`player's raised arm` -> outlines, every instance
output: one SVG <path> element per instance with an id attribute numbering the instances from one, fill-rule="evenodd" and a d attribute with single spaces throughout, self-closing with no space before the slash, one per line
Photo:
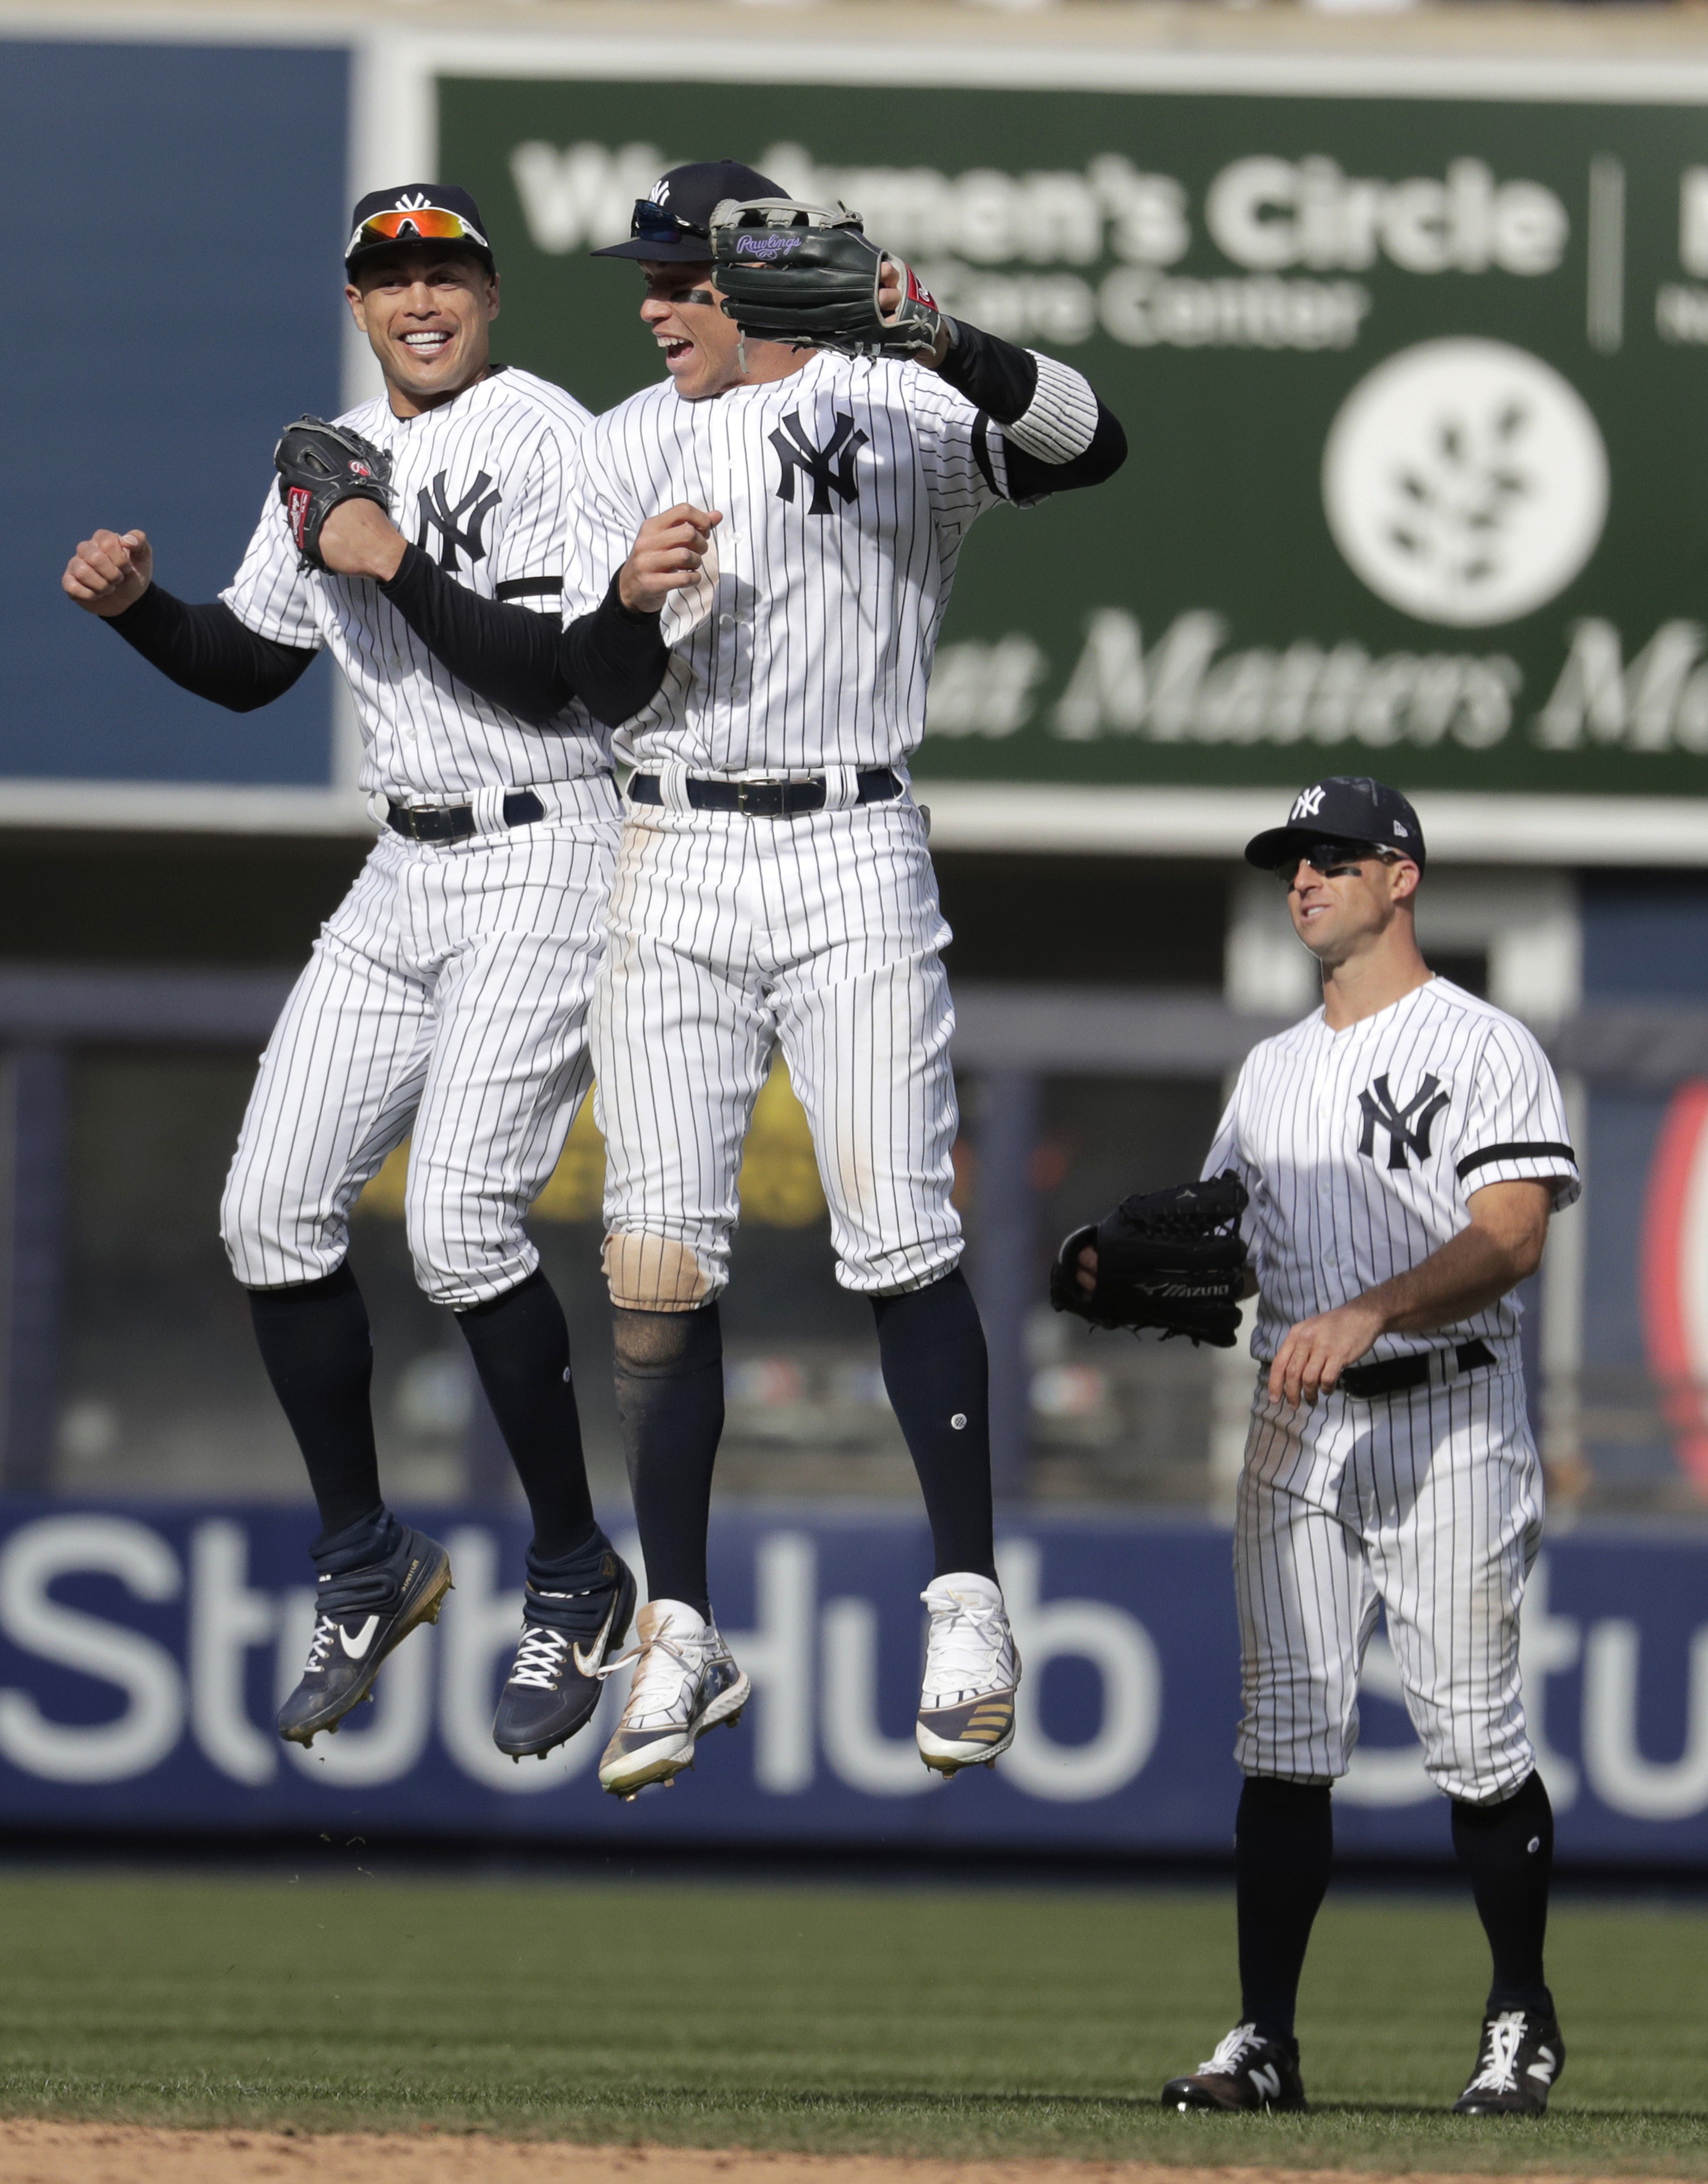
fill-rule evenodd
<path id="1" fill-rule="evenodd" d="M 297 647 L 273 641 L 246 627 L 223 601 L 190 604 L 167 592 L 153 581 L 153 554 L 145 533 L 136 528 L 121 534 L 101 528 L 78 546 L 62 577 L 62 589 L 76 605 L 108 622 L 120 636 L 180 687 L 234 711 L 248 712 L 269 704 L 291 688 L 314 657 L 316 646 Z"/>
<path id="2" fill-rule="evenodd" d="M 934 370 L 999 428 L 1005 460 L 1002 497 L 1026 503 L 1055 492 L 1104 482 L 1125 462 L 1127 444 L 1121 426 L 1082 374 L 1060 360 L 1006 342 L 943 312 L 909 266 L 883 253 L 846 209 L 761 200 L 720 206 L 712 219 L 711 240 L 725 309 L 748 337 L 825 348 L 851 355 L 911 359 Z M 981 443 L 980 468 L 994 471 Z"/>
<path id="3" fill-rule="evenodd" d="M 1103 483 L 1125 463 L 1128 448 L 1123 428 L 1081 372 L 1051 356 L 1024 348 L 935 309 L 909 266 L 885 257 L 877 298 L 880 309 L 888 318 L 928 305 L 939 320 L 932 348 L 920 358 L 1001 429 L 1006 459 L 1006 499 L 1027 503 L 1053 493 Z"/>

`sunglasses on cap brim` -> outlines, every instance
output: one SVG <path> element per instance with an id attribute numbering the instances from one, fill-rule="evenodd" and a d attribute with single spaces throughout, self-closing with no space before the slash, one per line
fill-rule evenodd
<path id="1" fill-rule="evenodd" d="M 1302 842 L 1290 851 L 1288 859 L 1272 866 L 1275 878 L 1283 887 L 1291 888 L 1300 862 L 1306 863 L 1325 878 L 1355 870 L 1364 861 L 1374 860 L 1388 865 L 1402 861 L 1400 852 L 1372 843 L 1321 842 Z"/>
<path id="2" fill-rule="evenodd" d="M 459 214 L 443 209 L 429 207 L 403 210 L 388 210 L 371 216 L 357 228 L 346 251 L 347 259 L 360 249 L 381 245 L 433 242 L 464 243 L 490 254 L 491 247 L 486 237 Z"/>
<path id="3" fill-rule="evenodd" d="M 707 230 L 670 211 L 668 208 L 651 200 L 637 200 L 635 204 L 631 230 L 631 239 L 659 244 L 675 244 L 687 239 L 704 244 L 708 260 L 712 254 Z"/>

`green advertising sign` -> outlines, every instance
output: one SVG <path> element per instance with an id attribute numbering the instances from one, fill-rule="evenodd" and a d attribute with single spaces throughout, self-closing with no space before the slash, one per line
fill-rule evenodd
<path id="1" fill-rule="evenodd" d="M 936 779 L 1138 784 L 1292 784 L 1303 772 L 1382 770 L 1417 788 L 1700 797 L 1708 777 L 1708 126 L 1692 107 L 1475 98 L 493 79 L 439 79 L 440 165 L 480 196 L 506 270 L 504 351 L 604 408 L 658 374 L 631 266 L 590 260 L 666 165 L 687 157 L 743 157 L 800 195 L 845 201 L 960 315 L 1079 365 L 1127 425 L 1132 457 L 1112 487 L 986 520 L 967 548 L 944 632 L 920 772 Z"/>

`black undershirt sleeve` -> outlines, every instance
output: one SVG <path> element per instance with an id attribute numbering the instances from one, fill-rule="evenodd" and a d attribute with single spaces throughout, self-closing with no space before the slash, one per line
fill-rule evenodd
<path id="1" fill-rule="evenodd" d="M 1014 423 L 1031 405 L 1037 390 L 1037 363 L 1030 352 L 957 319 L 955 339 L 937 372 L 982 412 L 975 432 L 975 454 L 981 470 L 994 490 L 994 476 L 986 437 L 986 419 L 1004 426 Z M 1004 437 L 1008 499 L 1028 503 L 1060 491 L 1100 484 L 1114 475 L 1127 457 L 1127 442 L 1121 424 L 1098 396 L 1098 416 L 1093 438 L 1083 452 L 1062 464 L 1049 464 Z"/>
<path id="2" fill-rule="evenodd" d="M 648 705 L 662 683 L 669 657 L 657 615 L 637 615 L 622 606 L 615 582 L 598 609 L 560 629 L 554 616 L 502 599 L 486 599 L 455 582 L 419 546 L 409 544 L 395 576 L 378 587 L 437 660 L 474 693 L 536 727 L 551 724 L 576 697 L 605 726 L 617 727 Z"/>
<path id="3" fill-rule="evenodd" d="M 315 656 L 314 648 L 292 648 L 264 637 L 248 628 L 223 601 L 188 604 L 152 582 L 136 603 L 120 616 L 105 617 L 110 627 L 178 686 L 234 711 L 247 712 L 267 705 L 291 688 Z"/>

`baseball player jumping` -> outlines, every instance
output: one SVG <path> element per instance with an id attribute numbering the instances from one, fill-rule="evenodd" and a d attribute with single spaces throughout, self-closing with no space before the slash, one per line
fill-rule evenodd
<path id="1" fill-rule="evenodd" d="M 1242 2020 L 1197 2070 L 1166 2086 L 1163 2102 L 1182 2109 L 1303 2109 L 1294 2005 L 1310 1933 L 1331 1874 L 1331 1783 L 1346 1773 L 1356 1736 L 1359 1667 L 1382 1610 L 1431 1779 L 1451 1801 L 1453 1838 L 1492 1948 L 1494 1971 L 1476 2069 L 1455 2107 L 1463 2114 L 1542 2114 L 1566 2054 L 1543 1961 L 1553 1840 L 1552 1810 L 1526 1732 L 1518 1657 L 1520 1607 L 1544 1517 L 1541 1471 L 1527 1421 L 1514 1289 L 1540 1265 L 1549 1216 L 1580 1195 L 1558 1084 L 1535 1039 L 1519 1022 L 1428 972 L 1413 929 L 1426 847 L 1412 805 L 1394 789 L 1366 778 L 1329 778 L 1303 791 L 1282 826 L 1255 837 L 1244 855 L 1282 883 L 1298 934 L 1323 967 L 1323 1006 L 1246 1059 L 1205 1167 L 1222 1191 L 1243 1189 L 1256 1309 L 1252 1348 L 1260 1369 L 1238 1504 L 1234 1564 L 1242 1637 L 1243 1713 L 1236 1754 L 1245 1777 L 1235 1835 Z M 1109 1255 L 1067 1245 L 1090 1290 Z"/>
<path id="2" fill-rule="evenodd" d="M 349 1209 L 389 1152 L 413 1131 L 405 1217 L 418 1281 L 454 1311 L 526 1489 L 533 1518 L 521 1641 L 494 1724 L 501 1750 L 542 1755 L 586 1723 L 632 1612 L 634 1582 L 594 1522 L 585 1476 L 565 1320 L 522 1221 L 554 1165 L 589 1078 L 585 1022 L 620 822 L 605 728 L 653 696 L 666 664 L 655 612 L 680 577 L 655 566 L 670 523 L 649 527 L 593 613 L 559 632 L 569 457 L 588 414 L 555 385 L 490 361 L 498 277 L 477 207 L 462 190 L 426 184 L 360 200 L 347 253 L 347 298 L 382 369 L 387 391 L 331 426 L 305 418 L 280 443 L 281 473 L 236 580 L 215 604 L 189 605 L 158 585 L 145 534 L 99 531 L 71 559 L 63 588 L 177 682 L 240 712 L 279 697 L 327 645 L 352 688 L 364 741 L 362 780 L 386 818 L 378 845 L 316 944 L 264 1053 L 225 1192 L 220 1228 L 270 1379 L 303 1450 L 319 1508 L 317 1617 L 304 1675 L 278 1719 L 281 1736 L 307 1745 L 367 1694 L 383 1658 L 420 1622 L 435 1619 L 451 1576 L 443 1546 L 392 1516 L 380 1494 L 370 1402 L 368 1314 L 347 1259 Z M 525 624 L 545 663 L 532 703 L 491 702 L 452 678 L 414 633 L 404 614 L 476 644 L 494 615 Z M 387 582 L 337 576 L 341 530 L 361 531 L 359 510 L 397 541 Z M 375 502 L 395 506 L 413 543 L 387 524 Z"/>
<path id="3" fill-rule="evenodd" d="M 696 519 L 676 550 L 686 583 L 663 617 L 671 662 L 659 697 L 623 729 L 617 751 L 633 764 L 593 1028 L 599 1113 L 608 1146 L 605 1269 L 614 1303 L 618 1396 L 649 1589 L 629 1700 L 599 1769 L 604 1786 L 625 1797 L 690 1765 L 699 1735 L 739 1715 L 749 1691 L 713 1618 L 705 1565 L 709 1493 L 724 1412 L 718 1299 L 726 1284 L 741 1150 L 755 1098 L 779 1047 L 811 1125 L 843 1286 L 872 1299 L 885 1382 L 921 1480 L 934 1542 L 927 1655 L 916 1736 L 924 1763 L 947 1774 L 1009 1748 L 1020 1669 L 993 1566 L 985 1347 L 950 1195 L 957 1108 L 948 1049 L 954 1018 L 940 953 L 949 937 L 905 763 L 923 734 L 929 669 L 965 532 L 985 510 L 1102 481 L 1125 459 L 1124 436 L 1078 371 L 943 317 L 905 267 L 884 257 L 844 209 L 799 204 L 750 168 L 726 161 L 677 167 L 636 209 L 630 239 L 600 254 L 638 260 L 666 377 L 600 418 L 579 443 L 581 522 L 565 573 L 566 614 L 603 599 L 638 522 L 651 510 Z"/>

